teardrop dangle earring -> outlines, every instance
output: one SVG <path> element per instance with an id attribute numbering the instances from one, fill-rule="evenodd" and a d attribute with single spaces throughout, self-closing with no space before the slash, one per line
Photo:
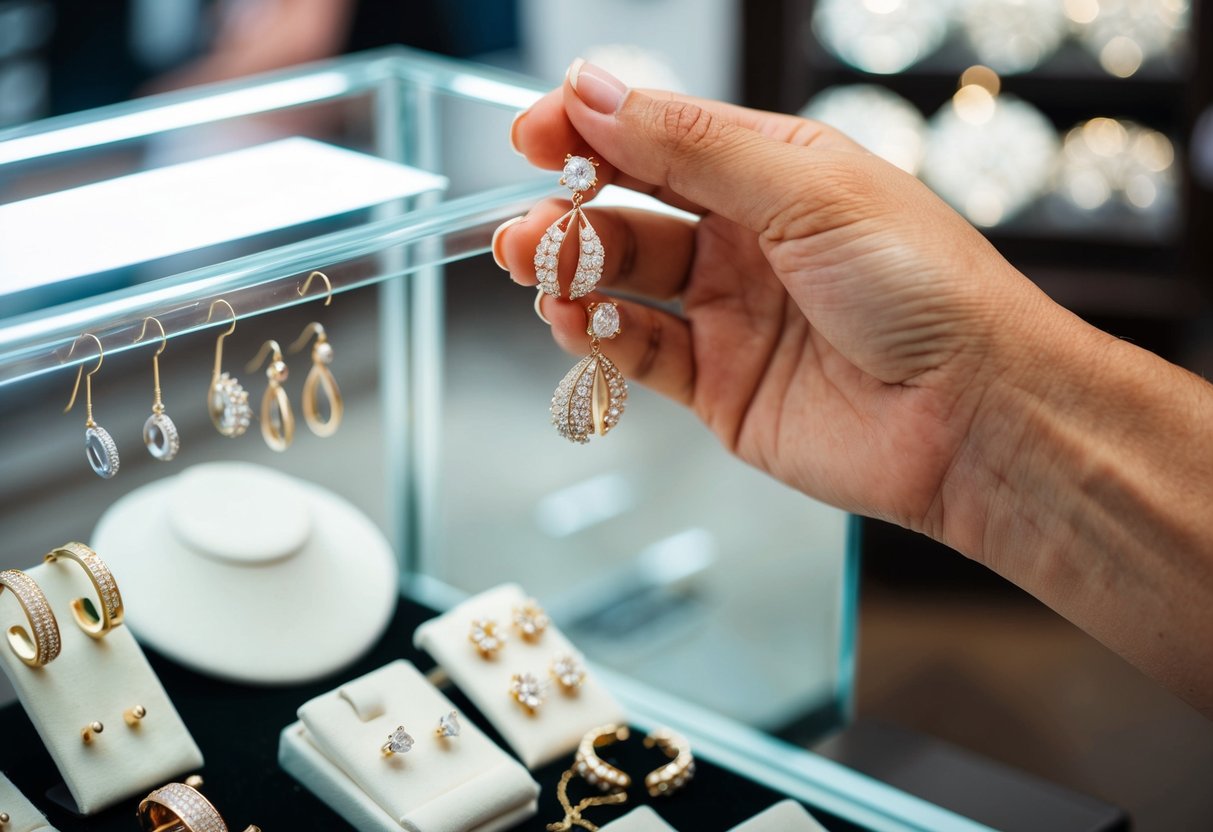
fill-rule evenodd
<path id="1" fill-rule="evenodd" d="M 180 446 L 179 435 L 173 420 L 166 414 L 162 400 L 158 359 L 167 346 L 167 336 L 162 324 L 154 317 L 148 317 L 143 320 L 143 326 L 139 335 L 135 340 L 136 344 L 145 337 L 148 321 L 154 322 L 161 331 L 162 342 L 153 357 L 154 400 L 151 414 L 145 422 L 142 434 L 144 443 L 152 457 L 161 461 L 170 461 L 177 455 Z"/>
<path id="2" fill-rule="evenodd" d="M 97 365 L 85 376 L 83 363 L 79 368 L 72 395 L 63 413 L 70 412 L 76 400 L 82 376 L 84 376 L 86 391 L 86 419 L 85 448 L 86 458 L 95 473 L 104 479 L 111 479 L 119 470 L 120 460 L 116 445 L 109 432 L 94 421 L 91 393 L 91 380 L 93 375 L 98 372 L 103 362 L 104 352 L 100 339 L 90 333 L 85 333 L 73 342 L 68 354 L 69 359 L 74 352 L 75 346 L 82 337 L 92 338 L 97 345 L 99 353 Z"/>
<path id="3" fill-rule="evenodd" d="M 268 446 L 273 450 L 282 452 L 288 449 L 293 440 L 295 425 L 294 414 L 288 397 L 282 386 L 289 374 L 287 366 L 283 360 L 281 349 L 277 341 L 271 339 L 265 342 L 255 358 L 246 366 L 249 373 L 260 367 L 267 354 L 272 353 L 272 360 L 266 368 L 268 387 L 262 399 L 260 413 L 261 433 Z"/>
<path id="4" fill-rule="evenodd" d="M 332 362 L 334 353 L 323 326 L 317 322 L 312 322 L 305 328 L 300 336 L 288 350 L 289 354 L 299 352 L 306 344 L 312 333 L 316 336 L 311 355 L 312 366 L 306 378 L 302 393 L 302 409 L 305 421 L 312 432 L 319 437 L 330 437 L 337 431 L 343 417 L 343 399 L 336 381 L 328 367 Z M 319 404 L 320 393 L 328 400 L 328 419 L 322 419 Z"/>
<path id="5" fill-rule="evenodd" d="M 208 393 L 208 409 L 212 422 L 221 435 L 231 438 L 239 437 L 245 433 L 251 423 L 252 412 L 248 402 L 248 394 L 237 380 L 222 370 L 223 340 L 234 332 L 236 325 L 236 315 L 230 303 L 223 299 L 218 299 L 212 303 L 208 312 L 207 323 L 211 321 L 215 305 L 222 304 L 227 307 L 232 317 L 230 329 L 219 335 L 216 344 L 213 372 Z"/>
<path id="6" fill-rule="evenodd" d="M 539 291 L 557 297 L 561 294 L 558 279 L 560 253 L 566 238 L 571 235 L 578 241 L 578 263 L 569 291 L 569 299 L 580 298 L 593 290 L 602 276 L 604 264 L 604 252 L 600 239 L 581 206 L 586 192 L 597 187 L 596 162 L 593 158 L 567 155 L 559 184 L 571 189 L 572 209 L 549 226 L 537 247 L 534 259 Z"/>
<path id="7" fill-rule="evenodd" d="M 627 384 L 621 372 L 600 350 L 600 340 L 613 338 L 622 331 L 618 306 L 610 301 L 590 305 L 587 309 L 588 317 L 587 333 L 591 338 L 591 352 L 568 372 L 557 387 L 552 399 L 551 409 L 552 421 L 561 436 L 575 443 L 587 443 L 591 435 L 603 436 L 616 426 L 625 408 L 627 396 Z"/>

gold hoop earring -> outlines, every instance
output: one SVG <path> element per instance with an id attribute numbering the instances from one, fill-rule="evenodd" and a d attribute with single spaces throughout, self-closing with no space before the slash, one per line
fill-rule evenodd
<path id="1" fill-rule="evenodd" d="M 288 368 L 282 358 L 282 352 L 278 343 L 272 339 L 266 341 L 257 355 L 247 366 L 247 370 L 251 372 L 260 367 L 266 357 L 272 353 L 272 359 L 266 369 L 268 385 L 262 400 L 260 412 L 261 433 L 268 446 L 273 450 L 282 452 L 288 449 L 293 440 L 295 423 L 292 407 L 282 384 L 289 376 Z"/>
<path id="2" fill-rule="evenodd" d="M 9 646 L 25 665 L 36 668 L 46 666 L 60 654 L 61 640 L 57 620 L 42 590 L 34 580 L 20 570 L 6 570 L 0 573 L 0 594 L 5 587 L 14 594 L 25 613 L 33 633 L 33 638 L 21 624 L 10 627 L 7 633 Z"/>
<path id="3" fill-rule="evenodd" d="M 99 371 L 104 359 L 104 352 L 101 340 L 91 333 L 84 333 L 81 337 L 92 338 L 97 345 L 99 353 L 97 365 L 85 376 L 83 363 L 79 368 L 72 394 L 64 413 L 70 412 L 76 400 L 82 376 L 84 376 L 86 392 L 86 418 L 85 449 L 86 457 L 93 471 L 105 480 L 115 476 L 120 466 L 120 460 L 116 444 L 109 432 L 94 421 L 91 392 L 91 380 L 93 375 Z M 67 358 L 70 358 L 80 338 L 72 342 Z"/>
<path id="4" fill-rule="evenodd" d="M 74 599 L 70 604 L 77 625 L 91 638 L 100 639 L 122 623 L 124 618 L 124 604 L 111 570 L 93 549 L 79 542 L 70 542 L 44 555 L 45 563 L 55 563 L 61 558 L 76 562 L 85 570 L 100 600 L 99 608 L 89 599 L 82 597 Z"/>
<path id="5" fill-rule="evenodd" d="M 628 390 L 626 381 L 620 371 L 600 350 L 600 340 L 614 338 L 622 331 L 618 306 L 610 301 L 590 305 L 587 309 L 589 318 L 586 331 L 591 337 L 591 352 L 571 369 L 560 382 L 552 398 L 551 409 L 552 421 L 559 435 L 573 442 L 585 444 L 592 435 L 604 436 L 617 425 L 625 408 Z"/>
<path id="6" fill-rule="evenodd" d="M 649 748 L 657 747 L 670 757 L 671 761 L 646 775 L 645 782 L 649 795 L 654 797 L 671 794 L 692 779 L 695 771 L 695 765 L 689 742 L 681 735 L 668 729 L 656 729 L 644 739 L 644 747 Z"/>
<path id="7" fill-rule="evenodd" d="M 219 335 L 216 344 L 213 372 L 208 393 L 208 411 L 213 424 L 221 435 L 231 438 L 239 437 L 245 433 L 251 423 L 252 413 L 248 401 L 248 394 L 237 380 L 222 370 L 223 341 L 235 331 L 237 317 L 233 307 L 224 298 L 213 301 L 208 312 L 207 323 L 211 322 L 215 306 L 219 304 L 225 305 L 231 314 L 231 326 L 223 333 Z"/>
<path id="8" fill-rule="evenodd" d="M 596 168 L 598 164 L 593 158 L 566 155 L 560 184 L 572 190 L 572 209 L 549 226 L 536 249 L 534 260 L 539 289 L 545 293 L 559 298 L 561 292 L 558 278 L 560 253 L 567 237 L 572 236 L 577 240 L 578 250 L 577 268 L 569 290 L 569 299 L 576 299 L 590 293 L 601 279 L 604 266 L 604 250 L 598 235 L 581 206 L 585 192 L 598 187 Z"/>
<path id="9" fill-rule="evenodd" d="M 574 770 L 590 784 L 596 786 L 602 791 L 617 790 L 625 790 L 631 786 L 631 777 L 624 771 L 604 761 L 598 756 L 597 749 L 625 741 L 630 737 L 630 729 L 625 725 L 608 724 L 591 730 L 582 738 L 575 756 Z"/>
<path id="10" fill-rule="evenodd" d="M 336 433 L 343 417 L 343 400 L 339 387 L 328 366 L 333 362 L 334 353 L 323 326 L 316 321 L 307 325 L 299 337 L 288 349 L 288 353 L 298 353 L 306 344 L 312 333 L 316 335 L 311 354 L 312 365 L 304 384 L 301 401 L 304 418 L 310 430 L 317 436 L 328 437 Z M 328 401 L 328 419 L 322 418 L 319 403 L 320 394 Z"/>
<path id="11" fill-rule="evenodd" d="M 162 343 L 153 356 L 154 399 L 151 414 L 145 422 L 143 429 L 143 440 L 151 456 L 159 461 L 170 461 L 176 456 L 180 447 L 179 434 L 173 420 L 167 415 L 162 400 L 158 359 L 167 346 L 167 336 L 162 324 L 154 317 L 148 317 L 143 320 L 141 332 L 135 340 L 136 344 L 145 337 L 148 321 L 155 322 L 161 333 Z"/>

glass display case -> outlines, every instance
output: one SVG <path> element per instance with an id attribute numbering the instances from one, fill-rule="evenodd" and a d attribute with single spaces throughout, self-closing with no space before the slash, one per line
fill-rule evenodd
<path id="1" fill-rule="evenodd" d="M 688 734 L 704 759 L 826 812 L 841 828 L 965 830 L 985 828 L 803 750 L 787 740 L 816 737 L 846 721 L 851 693 L 856 614 L 856 531 L 851 517 L 791 491 L 731 458 L 691 413 L 635 388 L 624 423 L 607 438 L 582 447 L 561 441 L 547 419 L 550 394 L 569 363 L 531 313 L 531 298 L 485 258 L 494 227 L 558 191 L 555 173 L 536 171 L 510 152 L 506 138 L 512 117 L 542 92 L 529 80 L 399 48 L 238 82 L 165 95 L 0 132 L 0 533 L 6 542 L 4 567 L 26 565 L 64 539 L 88 540 L 105 507 L 133 488 L 198 462 L 225 458 L 263 463 L 328 487 L 359 507 L 380 526 L 400 556 L 406 602 L 435 610 L 506 580 L 525 585 L 602 673 L 639 725 L 667 724 Z M 310 320 L 323 321 L 336 355 L 331 367 L 346 396 L 346 423 L 334 438 L 301 435 L 284 455 L 265 447 L 253 430 L 237 441 L 215 434 L 203 405 L 217 337 L 232 323 L 220 299 L 237 317 L 223 355 L 236 375 L 268 337 L 287 345 Z M 96 478 L 80 452 L 80 409 L 60 415 L 77 370 L 97 367 L 97 347 L 81 334 L 97 337 L 105 364 L 91 379 L 94 410 L 123 450 L 121 471 L 111 481 Z M 139 337 L 148 315 L 166 330 L 158 384 L 181 433 L 181 454 L 168 464 L 142 453 L 137 431 L 152 402 L 154 337 Z M 660 207 L 633 193 L 606 191 L 589 206 L 623 202 Z M 306 281 L 317 270 L 331 282 L 331 298 L 319 280 Z"/>

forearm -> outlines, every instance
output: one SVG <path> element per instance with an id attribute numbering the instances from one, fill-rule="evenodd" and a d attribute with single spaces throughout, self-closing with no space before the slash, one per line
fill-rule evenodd
<path id="1" fill-rule="evenodd" d="M 1213 386 L 1147 352 L 1098 331 L 1056 308 L 1046 326 L 1035 326 L 1023 337 L 1024 355 L 989 383 L 948 487 L 955 510 L 945 532 L 956 546 L 1033 594 L 1207 714 L 1213 715 Z"/>

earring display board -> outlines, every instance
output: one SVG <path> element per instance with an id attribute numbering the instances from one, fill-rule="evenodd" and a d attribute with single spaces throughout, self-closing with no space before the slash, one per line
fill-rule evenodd
<path id="1" fill-rule="evenodd" d="M 824 828 L 799 804 L 790 799 L 779 803 L 752 818 L 733 828 L 730 832 L 825 832 Z"/>
<path id="2" fill-rule="evenodd" d="M 199 465 L 134 490 L 117 500 L 103 515 L 92 538 L 112 567 L 123 574 L 122 590 L 128 604 L 127 624 L 145 643 L 189 666 L 226 679 L 265 684 L 296 683 L 322 677 L 350 664 L 381 635 L 397 602 L 398 565 L 389 543 L 370 519 L 349 502 L 326 489 L 256 464 L 218 461 Z"/>
<path id="3" fill-rule="evenodd" d="M 531 672 L 538 680 L 549 680 L 549 668 L 558 657 L 579 654 L 566 637 L 553 624 L 536 640 L 527 641 L 510 628 L 514 610 L 529 599 L 519 585 L 505 584 L 476 595 L 416 629 L 414 645 L 430 654 L 454 682 L 495 727 L 528 768 L 535 768 L 573 751 L 586 731 L 601 724 L 627 722 L 624 710 L 590 672 L 577 692 L 565 695 L 557 684 L 550 683 L 543 703 L 530 713 L 510 696 L 511 676 Z M 484 659 L 469 640 L 470 625 L 476 620 L 495 621 L 498 633 L 508 641 L 492 659 Z"/>
<path id="4" fill-rule="evenodd" d="M 650 807 L 643 806 L 633 810 L 626 815 L 602 827 L 602 832 L 676 832 L 674 828 L 667 823 Z"/>
<path id="5" fill-rule="evenodd" d="M 9 814 L 9 821 L 0 828 L 5 832 L 58 832 L 49 825 L 45 817 L 14 785 L 4 774 L 0 772 L 0 811 Z"/>
<path id="6" fill-rule="evenodd" d="M 298 710 L 300 720 L 282 733 L 279 757 L 284 768 L 359 829 L 419 832 L 489 832 L 510 828 L 536 813 L 539 787 L 523 767 L 499 748 L 467 718 L 459 719 L 459 735 L 440 739 L 434 732 L 440 717 L 457 709 L 410 662 L 396 661 L 307 702 Z M 386 756 L 380 748 L 399 725 L 414 739 L 409 751 Z"/>
<path id="7" fill-rule="evenodd" d="M 95 599 L 95 591 L 85 571 L 77 564 L 62 558 L 55 562 L 36 566 L 24 571 L 40 586 L 58 620 L 62 649 L 58 657 L 42 668 L 29 668 L 6 646 L 0 648 L 0 663 L 59 771 L 74 803 L 69 809 L 88 816 L 202 766 L 203 756 L 128 628 L 119 625 L 100 640 L 91 638 L 78 627 L 71 613 L 74 598 Z M 0 598 L 0 627 L 27 626 L 23 612 L 15 600 Z M 124 723 L 124 711 L 143 705 L 148 715 L 133 728 Z M 94 722 L 101 722 L 105 730 L 88 743 L 83 742 L 80 730 Z M 123 588 L 123 572 L 114 570 L 120 592 Z"/>

